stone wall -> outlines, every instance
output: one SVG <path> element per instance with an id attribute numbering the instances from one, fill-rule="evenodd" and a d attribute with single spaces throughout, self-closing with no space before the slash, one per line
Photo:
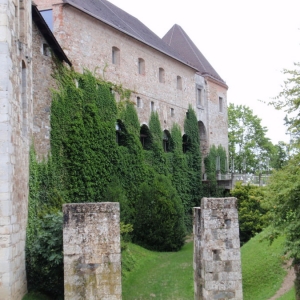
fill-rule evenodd
<path id="1" fill-rule="evenodd" d="M 201 201 L 201 208 L 194 208 L 194 270 L 195 300 L 226 299 L 239 300 L 243 300 L 242 287 L 241 258 L 240 253 L 239 227 L 237 210 L 236 205 L 236 198 L 203 198 Z"/>
<path id="2" fill-rule="evenodd" d="M 64 248 L 64 272 L 65 300 L 84 300 L 82 299 L 93 300 L 99 299 L 106 300 L 119 300 L 122 298 L 121 293 L 121 260 L 120 237 L 120 210 L 119 203 L 101 202 L 103 203 L 63 204 L 64 222 L 63 238 Z"/>
<path id="3" fill-rule="evenodd" d="M 35 149 L 40 159 L 48 156 L 50 148 L 50 111 L 52 98 L 52 94 L 51 90 L 56 88 L 55 80 L 52 76 L 55 66 L 50 48 L 35 24 L 33 23 L 32 39 L 33 41 L 32 49 L 34 58 L 32 62 L 33 92 L 33 131 L 32 138 Z"/>
<path id="4" fill-rule="evenodd" d="M 31 63 L 32 59 L 31 48 L 31 1 L 1 0 L 0 5 L 0 217 L 1 221 L 0 228 L 0 300 L 19 300 L 26 292 L 25 255 L 25 244 L 27 217 L 29 166 L 29 139 L 31 131 L 32 117 L 32 100 Z"/>

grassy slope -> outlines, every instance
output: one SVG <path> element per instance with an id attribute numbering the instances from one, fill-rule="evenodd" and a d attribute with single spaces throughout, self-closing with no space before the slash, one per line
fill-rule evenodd
<path id="1" fill-rule="evenodd" d="M 279 238 L 271 245 L 266 241 L 260 242 L 262 235 L 260 234 L 248 241 L 242 248 L 242 268 L 243 282 L 244 300 L 264 300 L 274 295 L 276 291 L 280 288 L 282 282 L 287 272 L 281 267 L 283 262 L 283 238 Z"/>
<path id="2" fill-rule="evenodd" d="M 122 256 L 129 267 L 131 262 L 135 260 L 135 268 L 129 272 L 125 270 L 122 282 L 123 296 L 123 300 L 146 300 L 150 299 L 163 300 L 193 300 L 193 271 L 192 269 L 193 243 L 191 242 L 185 245 L 181 251 L 172 253 L 168 252 L 164 253 L 152 252 L 133 244 L 129 244 L 127 252 Z M 257 235 L 242 247 L 242 262 L 243 282 L 244 300 L 266 300 L 275 294 L 280 287 L 286 272 L 281 266 L 282 264 L 283 238 L 276 240 L 270 247 L 267 241 L 260 242 L 261 235 Z M 294 291 L 292 290 L 280 298 L 280 300 L 295 300 Z M 30 297 L 23 300 L 41 300 L 41 297 Z"/>
<path id="3" fill-rule="evenodd" d="M 193 243 L 191 242 L 183 247 L 181 251 L 177 252 L 168 252 L 162 253 L 148 251 L 138 246 L 131 244 L 129 248 L 134 257 L 138 257 L 136 267 L 133 272 L 126 274 L 125 278 L 123 277 L 122 285 L 123 295 L 123 300 L 132 300 L 137 299 L 148 300 L 146 299 L 169 300 L 173 299 L 180 300 L 193 299 L 193 273 L 192 269 L 193 251 Z"/>

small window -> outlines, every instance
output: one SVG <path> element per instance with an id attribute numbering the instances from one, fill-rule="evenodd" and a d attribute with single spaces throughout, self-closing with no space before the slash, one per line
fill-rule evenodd
<path id="1" fill-rule="evenodd" d="M 202 90 L 199 88 L 197 88 L 196 92 L 197 106 L 203 106 L 202 95 Z"/>
<path id="2" fill-rule="evenodd" d="M 159 82 L 161 83 L 165 83 L 165 72 L 163 68 L 159 68 Z"/>
<path id="3" fill-rule="evenodd" d="M 141 108 L 142 104 L 141 102 L 141 98 L 139 97 L 137 97 L 136 102 L 137 108 Z"/>
<path id="4" fill-rule="evenodd" d="M 219 97 L 219 112 L 222 113 L 223 111 L 223 98 L 221 97 Z"/>
<path id="5" fill-rule="evenodd" d="M 177 76 L 177 89 L 182 90 L 182 78 L 179 76 Z"/>
<path id="6" fill-rule="evenodd" d="M 173 117 L 175 115 L 174 108 L 172 108 L 170 109 L 171 117 Z"/>
<path id="7" fill-rule="evenodd" d="M 170 150 L 170 134 L 166 129 L 163 133 L 163 146 L 164 152 L 169 152 Z"/>
<path id="8" fill-rule="evenodd" d="M 150 108 L 151 112 L 154 112 L 155 108 L 154 103 L 155 102 L 151 101 Z"/>
<path id="9" fill-rule="evenodd" d="M 139 74 L 144 75 L 145 73 L 145 63 L 144 59 L 140 58 L 138 60 L 138 70 Z"/>
<path id="10" fill-rule="evenodd" d="M 112 63 L 118 65 L 120 64 L 120 50 L 116 47 L 112 47 Z"/>
<path id="11" fill-rule="evenodd" d="M 46 56 L 50 56 L 51 54 L 49 45 L 44 43 L 43 46 L 43 55 Z"/>

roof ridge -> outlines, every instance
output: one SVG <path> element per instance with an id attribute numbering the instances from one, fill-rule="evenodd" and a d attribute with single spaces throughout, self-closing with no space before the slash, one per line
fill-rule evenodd
<path id="1" fill-rule="evenodd" d="M 190 43 L 189 39 L 187 39 L 185 31 L 179 26 L 178 26 L 182 33 L 184 38 L 188 44 L 192 51 L 195 55 L 197 58 L 197 59 L 200 63 L 204 70 L 207 72 L 207 69 L 206 68 L 198 56 L 194 49 L 190 44 Z"/>
<path id="2" fill-rule="evenodd" d="M 141 40 L 145 41 L 145 39 L 133 28 L 126 22 L 119 17 L 107 4 L 102 1 L 104 0 L 99 0 L 102 4 L 106 6 L 107 8 L 108 9 L 122 22 L 127 25 L 130 29 L 138 35 Z M 126 12 L 127 14 L 136 19 L 139 21 L 139 20 L 130 14 Z M 118 7 L 113 4 L 113 3 L 110 2 L 110 4 L 111 4 L 116 7 Z M 119 9 L 123 11 L 122 9 L 118 8 Z"/>

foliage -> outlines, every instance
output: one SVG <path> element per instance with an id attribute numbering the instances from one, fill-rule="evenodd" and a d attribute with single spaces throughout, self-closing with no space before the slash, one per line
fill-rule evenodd
<path id="1" fill-rule="evenodd" d="M 188 170 L 189 188 L 190 197 L 188 205 L 190 210 L 189 213 L 192 214 L 191 207 L 199 206 L 202 195 L 202 176 L 201 172 L 202 166 L 202 162 L 200 148 L 200 141 L 198 123 L 195 111 L 193 109 L 190 105 L 189 107 L 184 124 L 184 128 L 185 132 L 187 138 L 185 148 L 186 146 L 186 154 Z"/>
<path id="2" fill-rule="evenodd" d="M 161 251 L 176 251 L 180 249 L 184 243 L 185 232 L 183 218 L 183 207 L 176 190 L 172 185 L 170 179 L 163 175 L 155 175 L 153 182 L 145 182 L 140 187 L 140 193 L 137 200 L 136 207 L 136 213 L 134 227 L 134 241 L 139 244 L 149 249 Z"/>
<path id="3" fill-rule="evenodd" d="M 262 203 L 265 195 L 264 189 L 265 188 L 251 185 L 243 185 L 237 182 L 234 188 L 230 194 L 238 199 L 239 228 L 240 232 L 240 240 L 241 244 L 245 243 L 252 237 L 263 230 L 263 229 L 267 224 L 267 210 L 262 207 Z"/>
<path id="4" fill-rule="evenodd" d="M 271 167 L 277 170 L 281 169 L 283 166 L 287 164 L 288 159 L 290 150 L 289 148 L 290 148 L 288 144 L 282 141 L 279 141 L 278 144 L 275 145 L 274 148 L 271 158 L 270 165 Z"/>
<path id="5" fill-rule="evenodd" d="M 55 299 L 63 298 L 64 283 L 63 264 L 63 241 L 62 232 L 63 220 L 62 213 L 59 212 L 55 214 L 50 214 L 38 219 L 35 225 L 37 229 L 35 237 L 28 242 L 26 246 L 26 259 L 27 277 L 29 289 L 35 290 L 38 286 L 38 290 L 57 298 Z"/>
<path id="6" fill-rule="evenodd" d="M 299 112 L 300 104 L 300 63 L 294 63 L 295 68 L 292 70 L 284 69 L 282 73 L 289 77 L 284 81 L 283 90 L 279 94 L 270 104 L 274 106 L 276 109 L 280 109 L 285 111 L 288 115 L 286 118 L 286 123 L 289 127 L 288 128 L 289 132 L 293 138 L 295 147 L 298 148 L 300 140 L 300 110 Z"/>
<path id="7" fill-rule="evenodd" d="M 261 121 L 253 112 L 250 108 L 244 105 L 235 105 L 231 103 L 228 108 L 228 118 L 229 126 L 228 130 L 229 142 L 229 155 L 231 159 L 231 171 L 237 171 L 240 173 L 246 172 L 255 173 L 260 170 L 268 170 L 268 162 L 273 150 L 273 146 L 269 138 L 266 137 L 267 129 L 261 125 Z M 232 164 L 232 159 L 234 162 L 234 167 Z"/>

